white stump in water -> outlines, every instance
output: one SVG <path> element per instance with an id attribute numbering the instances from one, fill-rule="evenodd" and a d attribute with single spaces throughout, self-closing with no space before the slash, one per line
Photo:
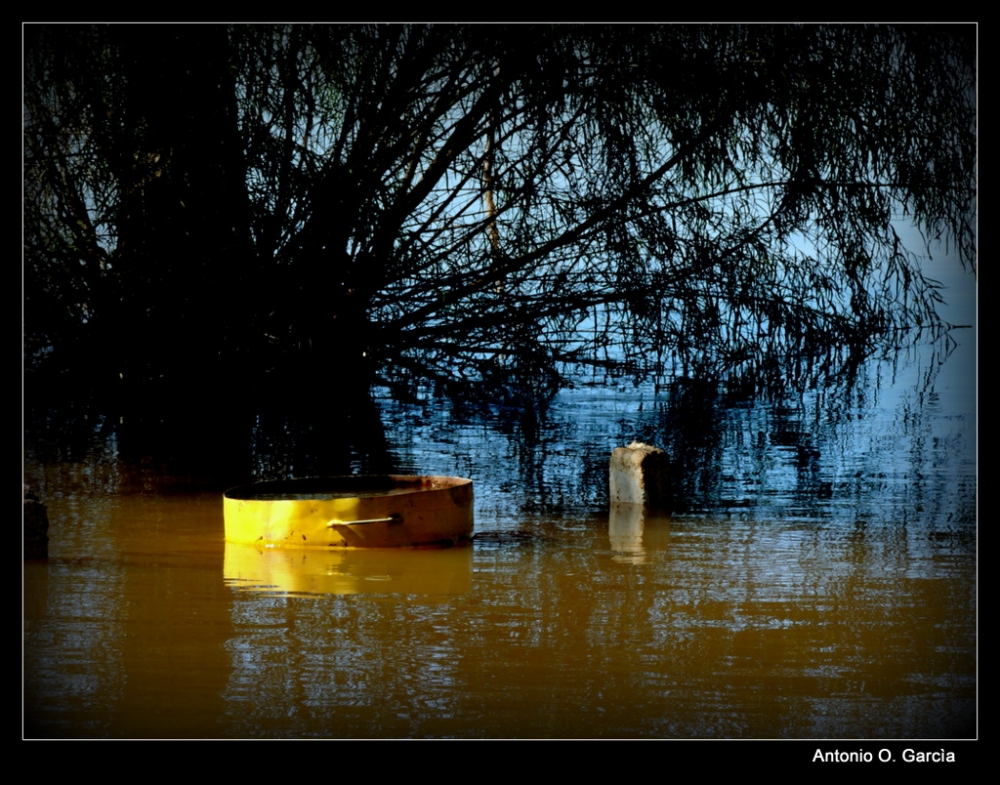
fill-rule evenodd
<path id="1" fill-rule="evenodd" d="M 626 447 L 619 447 L 614 450 L 610 462 L 610 504 L 641 504 L 651 508 L 664 508 L 669 506 L 668 457 L 664 450 L 639 442 L 634 442 Z"/>

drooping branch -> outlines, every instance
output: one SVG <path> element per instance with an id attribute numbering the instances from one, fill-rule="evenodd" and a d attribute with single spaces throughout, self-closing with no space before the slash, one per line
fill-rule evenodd
<path id="1" fill-rule="evenodd" d="M 135 45 L 126 32 L 94 26 L 30 36 L 25 92 L 28 291 L 49 310 L 29 327 L 55 343 L 99 341 L 71 325 L 118 324 L 118 334 L 147 319 L 154 350 L 138 363 L 153 378 L 172 355 L 170 373 L 181 373 L 177 343 L 202 331 L 198 352 L 212 358 L 227 340 L 248 363 L 272 368 L 307 357 L 366 356 L 374 365 L 419 367 L 419 356 L 490 358 L 481 368 L 554 368 L 559 361 L 590 362 L 581 346 L 600 347 L 602 363 L 618 354 L 634 369 L 642 355 L 702 354 L 705 368 L 838 342 L 870 343 L 880 332 L 933 324 L 937 291 L 892 228 L 899 211 L 915 220 L 929 239 L 940 235 L 957 243 L 961 261 L 975 267 L 975 64 L 966 35 L 947 30 L 877 26 L 363 26 L 233 26 L 190 62 L 190 71 L 211 74 L 217 101 L 199 87 L 183 122 L 165 115 L 135 64 L 148 59 L 166 77 L 177 64 Z M 205 317 L 204 299 L 175 286 L 203 259 L 212 259 L 211 278 L 249 286 L 245 308 Z M 207 198 L 214 177 L 225 199 Z M 246 205 L 247 220 L 223 205 Z M 176 44 L 196 37 L 178 27 Z"/>

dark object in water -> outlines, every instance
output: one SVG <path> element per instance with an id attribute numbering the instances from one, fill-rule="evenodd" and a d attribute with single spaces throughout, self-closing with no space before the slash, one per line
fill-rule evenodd
<path id="1" fill-rule="evenodd" d="M 49 524 L 46 507 L 33 492 L 25 489 L 23 507 L 23 525 L 24 559 L 48 559 L 48 538 L 47 533 Z"/>

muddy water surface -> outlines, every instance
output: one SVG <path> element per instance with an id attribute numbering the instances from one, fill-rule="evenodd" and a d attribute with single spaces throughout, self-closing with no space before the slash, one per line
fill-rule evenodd
<path id="1" fill-rule="evenodd" d="M 396 470 L 471 476 L 477 481 L 477 538 L 467 549 L 384 553 L 261 552 L 224 543 L 221 493 L 123 485 L 114 447 L 105 437 L 85 456 L 29 455 L 27 477 L 47 503 L 51 522 L 50 560 L 24 565 L 24 733 L 30 737 L 117 738 L 967 738 L 976 734 L 976 557 L 974 412 L 967 389 L 953 390 L 939 377 L 931 391 L 912 381 L 850 400 L 809 399 L 794 406 L 729 402 L 710 411 L 712 437 L 702 440 L 670 429 L 678 404 L 657 406 L 656 392 L 598 388 L 570 391 L 537 421 L 485 419 L 426 402 L 382 407 Z M 709 500 L 666 518 L 610 511 L 601 496 L 609 450 L 634 438 L 671 442 L 677 454 L 707 453 L 684 492 Z"/>

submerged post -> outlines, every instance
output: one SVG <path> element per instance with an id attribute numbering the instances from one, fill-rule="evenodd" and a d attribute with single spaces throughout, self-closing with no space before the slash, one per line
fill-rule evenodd
<path id="1" fill-rule="evenodd" d="M 23 506 L 23 529 L 24 559 L 48 559 L 48 530 L 49 524 L 46 507 L 34 493 L 25 488 Z"/>
<path id="2" fill-rule="evenodd" d="M 616 448 L 613 452 L 610 463 L 610 504 L 640 504 L 649 508 L 664 509 L 670 507 L 670 498 L 668 468 L 669 460 L 667 455 L 662 449 L 639 442 L 634 442 L 626 447 Z"/>

